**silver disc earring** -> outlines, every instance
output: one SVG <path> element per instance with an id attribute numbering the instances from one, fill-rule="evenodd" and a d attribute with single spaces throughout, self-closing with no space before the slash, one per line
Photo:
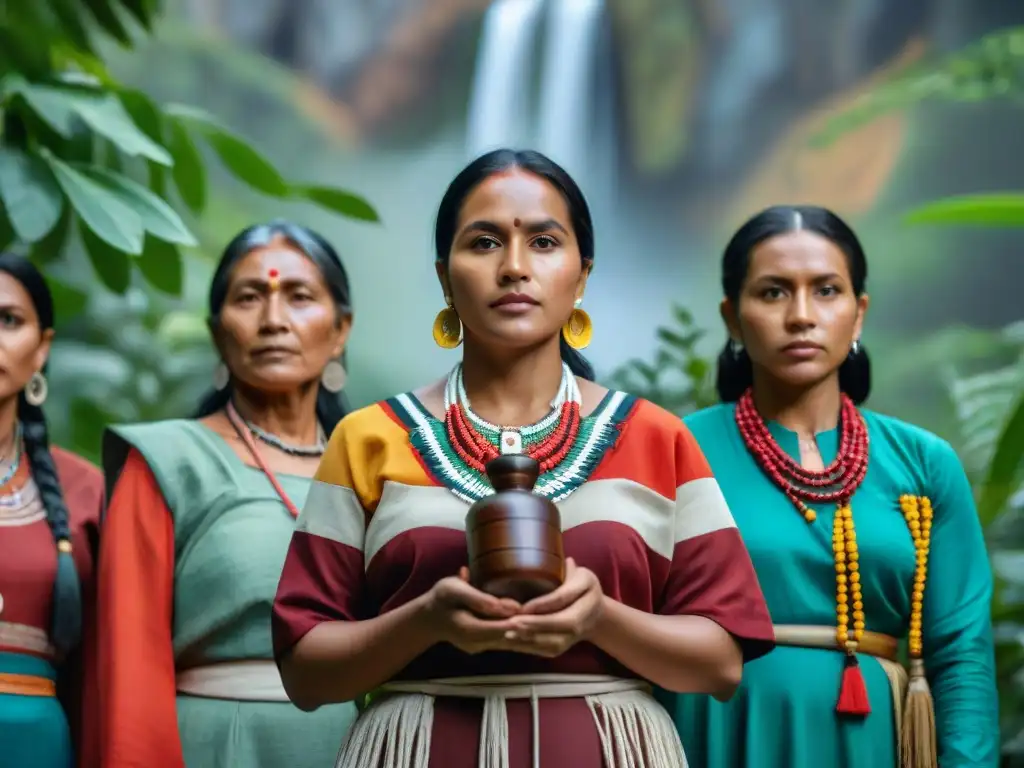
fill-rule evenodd
<path id="1" fill-rule="evenodd" d="M 729 342 L 730 352 L 733 358 L 739 358 L 743 351 L 744 351 L 744 347 L 742 343 L 730 338 Z"/>
<path id="2" fill-rule="evenodd" d="M 40 372 L 36 372 L 32 376 L 26 386 L 24 392 L 26 401 L 33 406 L 39 407 L 44 403 L 48 395 L 48 383 L 44 375 Z"/>
<path id="3" fill-rule="evenodd" d="M 855 356 L 860 352 L 861 346 L 859 339 L 855 339 L 852 343 L 850 349 L 849 356 Z"/>
<path id="4" fill-rule="evenodd" d="M 332 393 L 340 392 L 343 388 L 347 379 L 347 374 L 340 360 L 331 360 L 326 365 L 321 376 L 321 385 L 326 390 Z"/>
<path id="5" fill-rule="evenodd" d="M 218 390 L 222 390 L 226 388 L 230 380 L 230 373 L 225 363 L 222 361 L 217 364 L 214 370 L 213 379 L 213 385 Z"/>

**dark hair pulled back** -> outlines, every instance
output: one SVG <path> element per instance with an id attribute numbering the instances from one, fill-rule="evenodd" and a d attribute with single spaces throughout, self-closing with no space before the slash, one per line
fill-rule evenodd
<path id="1" fill-rule="evenodd" d="M 745 222 L 732 237 L 725 249 L 722 262 L 722 287 L 725 296 L 738 308 L 742 286 L 747 276 L 751 253 L 757 245 L 773 237 L 801 230 L 811 231 L 833 242 L 846 255 L 854 293 L 859 297 L 865 290 L 868 270 L 866 256 L 860 241 L 850 226 L 831 210 L 815 206 L 773 206 L 758 213 Z M 718 357 L 716 388 L 722 402 L 735 402 L 753 383 L 752 364 L 746 350 L 736 351 L 730 340 Z M 871 384 L 870 361 L 863 344 L 857 344 L 841 365 L 839 371 L 839 387 L 857 406 L 866 401 L 870 393 Z"/>
<path id="2" fill-rule="evenodd" d="M 28 460 L 32 478 L 37 488 L 57 550 L 57 567 L 53 591 L 50 639 L 60 658 L 78 646 L 82 628 L 81 586 L 78 572 L 72 555 L 69 513 L 54 460 L 50 450 L 48 428 L 42 407 L 28 403 L 23 390 L 18 396 L 17 418 L 21 425 L 23 455 Z M 11 253 L 1 253 L 0 270 L 10 275 L 22 285 L 30 297 L 38 318 L 40 333 L 54 328 L 54 312 L 52 295 L 43 275 L 27 258 Z M 40 374 L 45 374 L 45 364 Z"/>
<path id="3" fill-rule="evenodd" d="M 590 210 L 582 191 L 567 171 L 542 153 L 531 150 L 517 150 L 502 148 L 487 153 L 470 162 L 451 182 L 440 203 L 435 226 L 435 249 L 437 261 L 447 265 L 458 224 L 461 209 L 466 199 L 476 187 L 491 176 L 513 169 L 520 169 L 541 177 L 558 191 L 566 202 L 584 266 L 589 267 L 594 262 L 594 231 Z M 560 334 L 560 355 L 575 375 L 583 379 L 593 381 L 596 375 L 591 364 L 582 354 L 568 345 Z"/>
<path id="4" fill-rule="evenodd" d="M 339 318 L 352 312 L 352 304 L 347 273 L 336 250 L 318 233 L 304 226 L 281 220 L 276 220 L 269 223 L 250 226 L 236 235 L 224 249 L 211 281 L 208 302 L 210 327 L 216 328 L 230 286 L 233 270 L 238 262 L 255 249 L 266 246 L 276 239 L 282 239 L 310 259 L 322 274 L 334 302 Z M 349 409 L 343 392 L 335 394 L 320 386 L 317 397 L 316 412 L 319 423 L 326 433 L 330 434 Z M 200 418 L 224 409 L 232 397 L 232 385 L 230 381 L 223 389 L 212 389 L 202 398 L 193 418 Z"/>

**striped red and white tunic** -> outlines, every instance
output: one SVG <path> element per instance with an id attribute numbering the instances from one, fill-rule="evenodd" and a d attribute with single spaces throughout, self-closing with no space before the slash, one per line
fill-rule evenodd
<path id="1" fill-rule="evenodd" d="M 612 391 L 588 418 L 606 438 L 571 492 L 559 501 L 566 555 L 598 575 L 605 594 L 636 609 L 664 615 L 700 615 L 715 621 L 739 641 L 747 661 L 768 652 L 774 643 L 771 622 L 752 564 L 721 492 L 698 445 L 680 419 L 651 403 Z M 470 504 L 452 492 L 444 455 L 423 450 L 438 422 L 413 395 L 403 395 L 357 411 L 344 419 L 334 431 L 292 538 L 273 611 L 273 634 L 278 659 L 320 622 L 357 621 L 387 612 L 422 594 L 468 562 L 464 522 Z M 464 654 L 449 644 L 437 644 L 408 665 L 395 679 L 405 681 L 499 675 L 598 675 L 634 679 L 637 675 L 590 643 L 579 643 L 555 660 L 514 653 Z M 549 698 L 540 700 L 540 765 L 567 768 L 596 768 L 606 762 L 595 718 L 584 698 Z M 435 701 L 428 764 L 432 768 L 477 768 L 483 706 L 480 700 L 441 697 Z M 534 762 L 531 703 L 523 700 L 507 701 L 509 768 L 525 768 Z"/>

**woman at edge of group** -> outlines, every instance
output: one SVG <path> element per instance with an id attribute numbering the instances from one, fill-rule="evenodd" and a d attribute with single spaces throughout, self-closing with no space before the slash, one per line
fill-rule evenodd
<path id="1" fill-rule="evenodd" d="M 716 473 L 752 557 L 774 621 L 778 649 L 749 667 L 737 696 L 726 704 L 698 696 L 665 696 L 695 765 L 701 768 L 894 768 L 996 768 L 999 740 L 990 609 L 992 578 L 968 479 L 951 445 L 923 429 L 859 407 L 870 394 L 870 365 L 860 338 L 867 305 L 867 259 L 853 230 L 831 211 L 811 206 L 779 206 L 758 213 L 738 230 L 724 252 L 722 313 L 730 338 L 719 360 L 717 386 L 723 404 L 692 414 L 685 419 Z M 899 638 L 908 638 L 909 674 L 896 658 Z"/>
<path id="2" fill-rule="evenodd" d="M 583 194 L 566 172 L 540 153 L 504 149 L 480 156 L 455 177 L 440 203 L 435 235 L 437 270 L 447 305 L 435 321 L 434 338 L 445 349 L 463 344 L 462 360 L 443 381 L 354 412 L 333 433 L 289 551 L 274 609 L 275 648 L 286 689 L 298 706 L 308 710 L 377 692 L 349 734 L 335 765 L 347 768 L 474 768 L 481 766 L 592 768 L 642 763 L 650 768 L 679 768 L 687 763 L 671 720 L 650 694 L 648 680 L 670 689 L 729 697 L 741 678 L 743 661 L 766 653 L 772 646 L 771 625 L 748 556 L 700 450 L 680 421 L 655 405 L 593 384 L 591 367 L 577 351 L 591 338 L 590 318 L 579 308 L 594 256 L 592 222 Z M 493 492 L 481 470 L 507 438 L 542 465 L 535 491 L 559 504 L 568 566 L 563 586 L 524 605 L 484 594 L 468 584 L 465 518 L 470 503 Z"/>
<path id="3" fill-rule="evenodd" d="M 80 726 L 91 688 L 90 641 L 94 638 L 95 562 L 103 486 L 100 470 L 85 460 L 50 444 L 43 407 L 48 391 L 45 373 L 54 331 L 54 310 L 51 292 L 37 268 L 19 254 L 3 253 L 0 259 L 0 434 L 5 435 L 0 473 L 0 763 L 38 768 L 98 768 L 90 733 Z"/>
<path id="4" fill-rule="evenodd" d="M 290 537 L 329 433 L 345 413 L 341 392 L 344 382 L 343 351 L 352 323 L 349 281 L 335 250 L 318 234 L 295 224 L 275 222 L 246 228 L 227 245 L 213 277 L 209 295 L 210 330 L 221 361 L 215 375 L 215 390 L 203 400 L 195 418 L 110 428 L 104 439 L 104 467 L 110 501 L 103 520 L 99 614 L 104 630 L 99 642 L 100 737 L 104 768 L 282 768 L 321 768 L 336 755 L 339 735 L 356 716 L 351 703 L 309 716 L 289 703 L 273 661 L 269 614 Z"/>

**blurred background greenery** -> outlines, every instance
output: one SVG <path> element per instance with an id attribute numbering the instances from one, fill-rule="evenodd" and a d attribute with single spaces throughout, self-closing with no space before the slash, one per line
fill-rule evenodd
<path id="1" fill-rule="evenodd" d="M 445 183 L 472 154 L 507 143 L 544 149 L 577 176 L 592 202 L 598 231 L 597 269 L 586 298 L 597 332 L 589 352 L 604 380 L 655 400 L 680 414 L 712 402 L 713 359 L 725 338 L 717 317 L 717 258 L 728 235 L 752 211 L 775 202 L 812 202 L 832 207 L 853 222 L 870 253 L 872 310 L 865 339 L 875 365 L 872 407 L 933 429 L 958 447 L 975 485 L 999 583 L 994 607 L 1007 765 L 1024 764 L 1024 611 L 1024 320 L 1021 309 L 1024 156 L 1019 151 L 1024 64 L 1024 7 L 999 0 L 812 3 L 807 0 L 361 0 L 343 3 L 320 0 L 0 0 L 0 244 L 27 252 L 45 268 L 57 298 L 60 325 L 51 360 L 49 412 L 55 441 L 95 460 L 104 424 L 187 415 L 210 382 L 215 362 L 205 328 L 205 289 L 220 248 L 244 225 L 282 215 L 318 228 L 339 247 L 353 280 L 356 325 L 349 351 L 349 398 L 358 406 L 442 375 L 452 359 L 430 343 L 430 324 L 441 303 L 430 252 L 432 217 Z"/>

